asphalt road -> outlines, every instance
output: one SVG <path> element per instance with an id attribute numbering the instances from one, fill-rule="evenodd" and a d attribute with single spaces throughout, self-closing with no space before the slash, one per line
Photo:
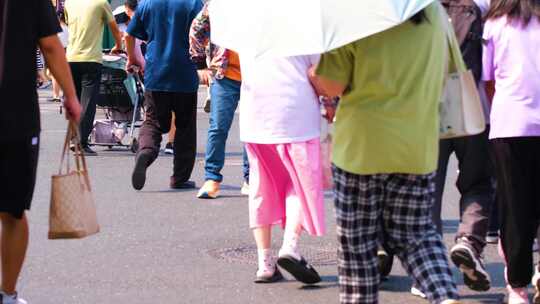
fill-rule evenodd
<path id="1" fill-rule="evenodd" d="M 58 112 L 58 106 L 41 99 L 43 133 L 37 185 L 30 217 L 31 225 L 31 243 L 19 287 L 21 295 L 32 303 L 44 304 L 143 303 L 269 303 L 337 303 L 338 295 L 335 259 L 335 225 L 331 195 L 326 196 L 328 235 L 321 238 L 304 237 L 301 241 L 303 252 L 317 267 L 324 280 L 317 288 L 307 288 L 292 280 L 272 285 L 256 285 L 252 283 L 256 269 L 254 242 L 248 228 L 247 198 L 239 194 L 242 181 L 241 158 L 241 144 L 238 139 L 238 127 L 236 119 L 228 145 L 222 198 L 215 200 L 197 200 L 196 190 L 172 191 L 168 189 L 168 179 L 171 173 L 172 158 L 163 154 L 149 170 L 146 187 L 140 193 L 132 189 L 130 179 L 134 159 L 133 154 L 125 149 L 108 150 L 97 147 L 99 155 L 88 159 L 95 197 L 102 231 L 97 235 L 81 240 L 47 240 L 50 176 L 57 171 L 66 123 Z M 503 266 L 492 244 L 486 250 L 487 267 L 493 278 L 493 288 L 488 293 L 475 293 L 466 289 L 458 272 L 454 269 L 456 280 L 465 303 L 501 303 L 504 297 Z M 425 303 L 409 294 L 411 280 L 397 263 L 390 278 L 382 284 L 381 303 Z M 456 177 L 456 162 L 452 159 L 444 201 L 444 223 L 446 244 L 451 247 L 458 222 L 457 218 L 459 196 L 453 184 Z M 198 122 L 198 157 L 193 177 L 199 186 L 203 183 L 203 160 L 209 116 L 199 109 Z M 276 228 L 274 247 L 279 248 L 281 231 Z M 40 94 L 46 98 L 50 93 L 46 91 Z"/>

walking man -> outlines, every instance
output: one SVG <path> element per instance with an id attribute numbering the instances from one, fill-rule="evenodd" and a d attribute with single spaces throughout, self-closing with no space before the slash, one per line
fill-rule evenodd
<path id="1" fill-rule="evenodd" d="M 205 182 L 198 193 L 197 198 L 214 199 L 218 197 L 220 185 L 223 180 L 222 169 L 224 165 L 226 142 L 240 97 L 241 79 L 241 73 L 239 57 L 234 51 L 224 49 L 210 43 L 210 18 L 208 10 L 208 2 L 193 22 L 190 32 L 190 54 L 193 61 L 200 67 L 206 68 L 206 57 L 208 45 L 210 44 L 210 69 L 203 69 L 199 72 L 214 78 L 210 87 L 212 99 L 210 111 L 210 126 L 208 132 L 208 140 L 206 148 L 205 169 Z M 249 181 L 249 165 L 245 150 L 243 156 L 243 170 L 244 182 L 241 192 L 247 194 Z"/>
<path id="2" fill-rule="evenodd" d="M 128 56 L 128 68 L 132 66 L 143 67 L 135 55 L 135 39 L 147 41 L 146 65 L 144 69 L 146 90 L 145 95 L 146 118 L 139 133 L 139 150 L 136 156 L 136 162 L 132 177 L 132 185 L 137 190 L 143 189 L 146 179 L 146 171 L 158 156 L 162 139 L 162 134 L 169 132 L 173 112 L 175 116 L 176 133 L 174 143 L 174 155 L 173 174 L 170 179 L 170 188 L 175 189 L 195 188 L 195 183 L 189 180 L 193 169 L 196 155 L 196 111 L 199 80 L 195 65 L 189 57 L 189 30 L 192 22 L 203 6 L 201 0 L 148 0 L 140 3 L 128 27 L 126 41 Z"/>
<path id="3" fill-rule="evenodd" d="M 63 47 L 57 36 L 61 29 L 50 0 L 2 0 L 0 4 L 0 102 L 2 109 L 0 113 L 0 129 L 7 131 L 0 134 L 0 192 L 3 196 L 0 200 L 1 243 L 0 250 L 2 275 L 1 279 L 0 304 L 23 304 L 28 303 L 17 295 L 17 281 L 23 265 L 28 244 L 29 230 L 25 213 L 30 207 L 36 179 L 36 171 L 39 151 L 40 131 L 40 118 L 38 100 L 35 83 L 37 69 L 35 60 L 36 46 L 40 47 L 52 73 L 59 83 L 65 93 L 65 105 L 67 117 L 75 121 L 79 120 L 81 108 L 78 101 Z"/>
<path id="4" fill-rule="evenodd" d="M 73 74 L 73 79 L 76 87 L 77 95 L 81 102 L 83 110 L 80 127 L 81 141 L 82 149 L 86 155 L 95 155 L 96 153 L 88 146 L 88 140 L 92 130 L 94 121 L 101 77 L 102 61 L 102 51 L 103 29 L 105 25 L 108 25 L 114 37 L 116 44 L 112 52 L 122 49 L 122 37 L 112 13 L 111 8 L 107 0 L 66 0 L 64 6 L 68 30 L 70 34 L 67 50 L 67 58 Z"/>

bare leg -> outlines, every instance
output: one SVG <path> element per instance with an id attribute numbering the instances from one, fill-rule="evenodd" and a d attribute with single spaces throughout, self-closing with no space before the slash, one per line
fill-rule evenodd
<path id="1" fill-rule="evenodd" d="M 27 220 L 25 215 L 19 220 L 6 213 L 0 213 L 0 218 L 2 227 L 1 236 L 1 253 L 2 275 L 2 290 L 8 294 L 12 294 L 16 292 L 16 285 L 25 257 L 28 245 L 29 231 Z"/>
<path id="2" fill-rule="evenodd" d="M 254 236 L 257 246 L 258 250 L 263 250 L 272 248 L 271 247 L 271 227 L 269 226 L 264 226 L 266 227 L 261 227 L 253 229 L 253 232 Z"/>
<path id="3" fill-rule="evenodd" d="M 280 251 L 280 257 L 284 254 L 292 255 L 299 260 L 301 257 L 298 252 L 297 248 L 299 237 L 302 231 L 302 216 L 303 218 L 302 207 L 300 201 L 297 196 L 288 196 L 286 203 L 286 216 L 287 218 L 285 228 L 283 243 L 282 247 Z"/>
<path id="4" fill-rule="evenodd" d="M 272 255 L 271 248 L 271 226 L 264 226 L 266 227 L 254 228 L 253 232 L 257 246 L 258 258 L 258 267 L 257 276 L 269 276 L 273 274 L 275 270 L 275 264 L 274 259 Z"/>
<path id="5" fill-rule="evenodd" d="M 55 78 L 52 78 L 53 90 L 53 98 L 60 98 L 60 88 L 58 83 Z"/>
<path id="6" fill-rule="evenodd" d="M 168 134 L 168 143 L 174 143 L 175 134 L 176 134 L 175 118 L 175 114 L 173 113 L 172 115 L 171 126 L 170 130 Z"/>

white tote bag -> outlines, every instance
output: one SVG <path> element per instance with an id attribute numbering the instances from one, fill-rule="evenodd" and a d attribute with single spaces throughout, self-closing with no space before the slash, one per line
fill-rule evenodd
<path id="1" fill-rule="evenodd" d="M 457 47 L 457 41 L 453 32 L 450 26 L 447 30 L 447 37 L 451 59 L 455 73 L 450 73 L 446 80 L 445 87 L 440 105 L 440 138 L 444 139 L 462 137 L 480 134 L 485 130 L 486 124 L 481 101 L 474 77 L 471 71 L 459 68 L 458 60 L 462 61 L 462 57 L 461 53 Z"/>

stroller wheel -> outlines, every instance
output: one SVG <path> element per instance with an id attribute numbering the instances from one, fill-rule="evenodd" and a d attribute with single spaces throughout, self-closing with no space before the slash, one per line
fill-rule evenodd
<path id="1" fill-rule="evenodd" d="M 131 144 L 129 148 L 130 148 L 130 149 L 133 153 L 137 153 L 139 146 L 137 139 L 133 138 Z"/>

